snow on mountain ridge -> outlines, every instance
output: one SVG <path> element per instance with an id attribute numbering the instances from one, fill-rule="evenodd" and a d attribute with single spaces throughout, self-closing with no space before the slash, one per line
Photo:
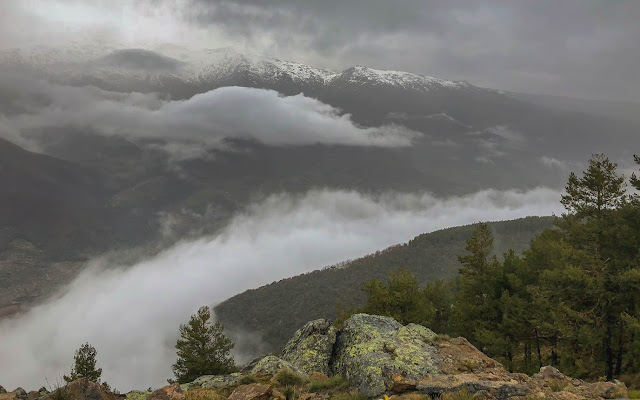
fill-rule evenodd
<path id="1" fill-rule="evenodd" d="M 105 63 L 100 61 L 112 58 L 113 55 L 136 57 L 136 50 L 139 57 L 149 57 L 152 51 L 140 49 L 117 49 L 109 46 L 97 46 L 89 47 L 76 44 L 63 48 L 52 48 L 44 46 L 37 46 L 30 48 L 0 51 L 0 65 L 15 65 L 27 67 L 38 71 L 49 77 L 54 77 L 74 81 L 73 77 L 90 75 L 103 79 L 126 78 L 160 80 L 163 76 L 179 79 L 192 84 L 233 80 L 234 74 L 242 73 L 251 78 L 268 82 L 291 81 L 301 85 L 319 87 L 329 84 L 343 82 L 359 85 L 389 86 L 426 92 L 439 88 L 458 89 L 472 86 L 465 82 L 457 82 L 399 71 L 373 69 L 365 66 L 352 67 L 340 72 L 330 71 L 295 62 L 282 60 L 261 55 L 244 54 L 228 48 L 197 50 L 197 51 L 180 48 L 156 53 L 157 57 L 175 61 L 176 69 L 169 71 L 130 67 L 136 64 L 136 60 L 119 63 Z M 145 60 L 140 60 L 139 64 L 145 66 Z"/>
<path id="2" fill-rule="evenodd" d="M 414 74 L 408 72 L 387 70 L 380 70 L 362 66 L 357 66 L 345 70 L 340 76 L 347 81 L 354 83 L 370 83 L 382 85 L 396 86 L 405 89 L 416 89 L 424 91 L 428 91 L 434 87 L 444 87 L 452 89 L 457 89 L 470 86 L 467 82 L 455 82 L 427 76 Z"/>

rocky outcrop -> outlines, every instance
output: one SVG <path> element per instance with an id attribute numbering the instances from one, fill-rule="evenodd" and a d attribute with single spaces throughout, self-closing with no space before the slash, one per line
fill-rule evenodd
<path id="1" fill-rule="evenodd" d="M 264 384 L 239 385 L 246 374 L 254 375 L 251 379 L 264 379 L 262 383 L 279 384 L 276 380 L 261 375 L 274 375 L 283 370 L 291 371 L 314 382 L 316 389 L 311 390 L 311 384 L 297 383 L 301 400 L 327 400 L 335 394 L 331 388 L 339 387 L 340 393 L 357 392 L 370 398 L 379 398 L 386 394 L 395 400 L 411 400 L 437 398 L 449 393 L 462 393 L 476 400 L 499 400 L 531 398 L 561 400 L 596 400 L 628 397 L 627 388 L 621 382 L 604 382 L 590 383 L 567 377 L 553 367 L 544 367 L 532 377 L 518 373 L 509 373 L 501 364 L 485 355 L 465 339 L 439 336 L 425 327 L 414 324 L 402 325 L 390 317 L 356 314 L 344 322 L 341 329 L 335 329 L 327 319 L 311 321 L 295 333 L 282 352 L 282 357 L 268 356 L 254 360 L 239 373 L 220 376 L 204 376 L 185 386 L 188 389 L 220 389 L 226 393 L 235 388 L 229 399 L 250 400 L 284 399 L 284 395 Z M 330 384 L 330 377 L 338 375 L 350 382 L 348 387 Z M 166 397 L 152 400 L 175 400 Z"/>
<path id="2" fill-rule="evenodd" d="M 294 334 L 285 347 L 282 353 L 281 358 L 307 374 L 311 374 L 317 372 L 326 375 L 330 374 L 329 364 L 336 338 L 336 328 L 332 326 L 332 322 L 326 318 L 308 322 L 308 323 Z"/>
<path id="3" fill-rule="evenodd" d="M 414 324 L 403 326 L 392 318 L 362 314 L 356 314 L 346 321 L 337 336 L 330 367 L 332 373 L 343 376 L 362 393 L 368 396 L 376 396 L 394 388 L 393 375 L 399 375 L 410 381 L 416 381 L 429 374 L 440 373 L 436 359 L 436 349 L 431 343 L 436 336 L 434 332 L 424 327 Z"/>
<path id="4" fill-rule="evenodd" d="M 227 400 L 268 400 L 272 398 L 273 390 L 271 386 L 262 384 L 254 383 L 255 384 L 244 385 L 240 386 L 233 391 Z"/>

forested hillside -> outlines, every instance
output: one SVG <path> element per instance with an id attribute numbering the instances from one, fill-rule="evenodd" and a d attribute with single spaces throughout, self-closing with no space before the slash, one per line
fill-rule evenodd
<path id="1" fill-rule="evenodd" d="M 456 256 L 463 251 L 467 239 L 475 228 L 470 225 L 446 229 L 418 236 L 410 241 L 343 264 L 286 279 L 236 295 L 215 307 L 216 317 L 228 328 L 255 332 L 261 335 L 269 351 L 275 351 L 281 348 L 297 327 L 310 320 L 323 317 L 332 318 L 336 317 L 336 304 L 341 303 L 348 307 L 361 304 L 366 300 L 365 293 L 361 290 L 363 283 L 371 279 L 386 279 L 392 271 L 401 266 L 412 272 L 421 285 L 437 279 L 447 279 L 455 276 L 460 266 Z M 553 217 L 529 217 L 511 221 L 494 222 L 489 224 L 495 239 L 495 252 L 500 255 L 508 249 L 523 250 L 536 235 L 553 224 Z"/>

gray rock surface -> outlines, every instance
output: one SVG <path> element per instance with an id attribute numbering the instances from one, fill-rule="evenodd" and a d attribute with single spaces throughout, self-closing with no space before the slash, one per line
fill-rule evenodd
<path id="1" fill-rule="evenodd" d="M 296 367 L 307 374 L 318 372 L 325 375 L 330 375 L 329 364 L 336 338 L 336 328 L 332 326 L 332 321 L 325 319 L 318 319 L 307 323 L 293 335 L 283 350 L 281 357 L 284 360 L 289 362 Z"/>
<path id="2" fill-rule="evenodd" d="M 436 360 L 436 350 L 430 342 L 437 336 L 434 332 L 422 326 L 414 324 L 403 326 L 392 318 L 362 314 L 356 314 L 347 320 L 338 334 L 330 367 L 332 373 L 343 376 L 362 393 L 371 397 L 377 396 L 391 389 L 394 385 L 393 376 L 398 375 L 408 380 L 417 380 L 428 374 L 439 373 Z"/>
<path id="3" fill-rule="evenodd" d="M 278 357 L 270 355 L 263 358 L 257 362 L 251 371 L 252 374 L 256 374 L 275 375 L 279 371 L 284 370 L 288 370 L 298 375 L 303 376 L 307 375 L 302 371 L 290 363 Z"/>
<path id="4" fill-rule="evenodd" d="M 205 389 L 210 389 L 224 387 L 234 385 L 238 383 L 242 376 L 242 373 L 232 373 L 234 374 L 222 375 L 206 375 L 198 378 L 194 381 L 188 384 L 187 385 L 187 390 L 202 388 Z"/>

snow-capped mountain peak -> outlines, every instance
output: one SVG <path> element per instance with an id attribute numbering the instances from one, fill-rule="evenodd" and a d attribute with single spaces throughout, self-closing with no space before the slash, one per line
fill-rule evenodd
<path id="1" fill-rule="evenodd" d="M 175 46 L 167 46 L 158 51 L 142 49 L 118 49 L 111 46 L 85 46 L 73 44 L 65 48 L 52 48 L 44 46 L 0 51 L 0 66 L 16 66 L 38 72 L 47 78 L 77 84 L 84 81 L 103 82 L 111 89 L 123 89 L 133 81 L 144 81 L 152 86 L 147 90 L 162 90 L 169 80 L 193 87 L 210 88 L 229 85 L 246 85 L 260 87 L 275 88 L 283 85 L 289 87 L 283 92 L 292 93 L 301 91 L 318 90 L 328 85 L 389 87 L 424 92 L 444 89 L 455 90 L 472 86 L 465 82 L 457 82 L 399 71 L 380 70 L 362 66 L 351 67 L 341 72 L 330 71 L 295 62 L 254 54 L 240 53 L 231 48 L 193 50 Z"/>

